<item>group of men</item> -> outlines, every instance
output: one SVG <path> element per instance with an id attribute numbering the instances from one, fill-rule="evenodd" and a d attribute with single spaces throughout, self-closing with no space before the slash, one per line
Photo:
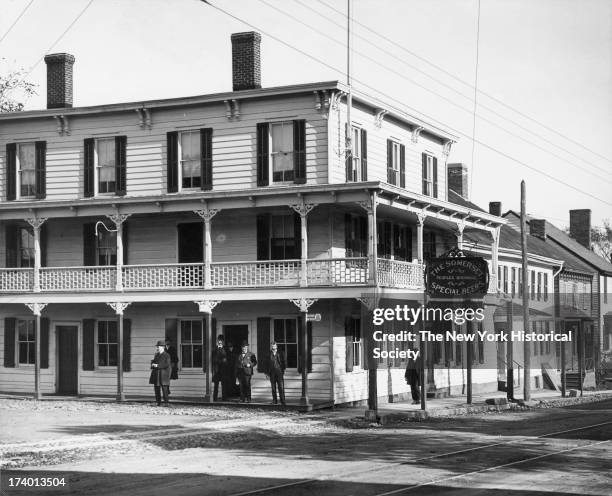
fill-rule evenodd
<path id="1" fill-rule="evenodd" d="M 213 391 L 213 401 L 218 401 L 219 395 L 219 384 L 221 384 L 221 401 L 227 401 L 232 394 L 238 379 L 240 395 L 240 402 L 251 403 L 251 380 L 257 361 L 256 355 L 250 352 L 248 342 L 242 341 L 240 353 L 234 353 L 232 343 L 225 344 L 224 336 L 218 335 L 217 344 L 211 355 Z M 149 381 L 154 387 L 156 403 L 160 406 L 163 397 L 164 406 L 168 406 L 168 399 L 170 392 L 170 379 L 178 379 L 178 356 L 169 339 L 165 341 L 159 340 L 156 345 L 156 352 L 151 362 L 151 373 Z M 278 404 L 279 397 L 281 405 L 286 406 L 284 390 L 284 374 L 286 367 L 285 357 L 278 348 L 277 344 L 272 342 L 268 361 L 269 369 L 266 374 L 270 381 L 272 390 L 273 404 Z"/>

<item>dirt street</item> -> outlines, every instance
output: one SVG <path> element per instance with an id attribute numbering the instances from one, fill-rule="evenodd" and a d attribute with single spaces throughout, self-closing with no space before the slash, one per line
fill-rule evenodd
<path id="1" fill-rule="evenodd" d="M 232 495 L 245 494 L 284 495 L 316 495 L 467 494 L 529 496 L 540 494 L 571 495 L 575 494 L 612 495 L 612 400 L 565 407 L 478 415 L 421 422 L 408 421 L 377 427 L 354 418 L 362 410 L 342 410 L 312 414 L 194 407 L 159 409 L 146 405 L 82 402 L 20 402 L 6 399 L 0 407 L 1 423 L 9 427 L 2 438 L 2 494 L 13 495 L 39 493 L 93 495 Z M 64 488 L 11 488 L 17 477 L 54 477 L 65 480 Z"/>

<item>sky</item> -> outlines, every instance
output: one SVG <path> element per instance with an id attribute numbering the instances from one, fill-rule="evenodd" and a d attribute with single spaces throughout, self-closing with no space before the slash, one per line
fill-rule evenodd
<path id="1" fill-rule="evenodd" d="M 526 180 L 528 214 L 547 219 L 562 229 L 569 224 L 568 209 L 591 208 L 595 226 L 612 216 L 612 0 L 485 0 L 413 0 L 353 0 L 353 87 L 382 98 L 416 116 L 453 131 L 461 138 L 452 148 L 449 163 L 461 162 L 469 166 L 470 199 L 486 209 L 490 201 L 501 201 L 503 210 L 520 209 L 520 181 Z M 0 0 L 0 71 L 24 68 L 30 81 L 39 84 L 38 95 L 26 101 L 26 110 L 46 108 L 46 68 L 42 59 L 46 53 L 68 52 L 74 55 L 74 106 L 81 106 L 197 95 L 231 90 L 231 32 L 256 30 L 262 33 L 262 83 L 264 87 L 329 80 L 346 81 L 346 0 L 209 0 L 218 9 L 198 0 Z"/>

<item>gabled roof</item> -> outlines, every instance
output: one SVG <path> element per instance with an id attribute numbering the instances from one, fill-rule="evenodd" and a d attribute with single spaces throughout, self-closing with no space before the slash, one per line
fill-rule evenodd
<path id="1" fill-rule="evenodd" d="M 448 191 L 448 201 L 465 207 L 470 209 L 482 212 L 488 212 L 484 210 L 477 205 L 464 198 L 456 192 L 449 188 Z"/>
<path id="2" fill-rule="evenodd" d="M 612 276 L 612 263 L 610 263 L 572 238 L 566 233 L 547 221 L 545 221 L 547 238 L 547 242 L 554 245 L 567 254 L 565 257 L 570 257 L 579 261 L 583 265 L 588 266 L 591 271 L 596 270 Z M 503 216 L 504 217 L 511 215 L 520 218 L 519 214 L 512 210 L 508 210 Z M 528 224 L 532 217 L 528 216 L 527 220 Z"/>

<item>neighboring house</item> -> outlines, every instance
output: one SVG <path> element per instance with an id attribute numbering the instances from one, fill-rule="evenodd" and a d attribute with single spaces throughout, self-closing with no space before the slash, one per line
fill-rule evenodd
<path id="1" fill-rule="evenodd" d="M 580 330 L 584 340 L 584 367 L 591 370 L 600 359 L 602 351 L 612 352 L 612 298 L 610 294 L 612 283 L 612 264 L 596 254 L 591 249 L 591 211 L 587 209 L 570 210 L 570 231 L 569 235 L 543 219 L 528 218 L 529 228 L 537 231 L 539 236 L 550 246 L 562 251 L 564 260 L 571 260 L 574 267 L 579 261 L 581 270 L 575 271 L 562 271 L 558 284 L 560 317 L 566 321 L 566 327 Z M 508 221 L 508 226 L 518 230 L 519 215 L 511 210 L 503 214 Z M 578 368 L 578 349 L 574 349 L 568 358 L 570 367 Z"/>
<path id="2" fill-rule="evenodd" d="M 480 230 L 490 245 L 505 219 L 449 202 L 447 195 L 447 157 L 455 135 L 363 94 L 354 93 L 350 127 L 346 125 L 346 86 L 334 81 L 261 89 L 259 34 L 255 33 L 232 34 L 233 91 L 194 97 L 72 108 L 72 72 L 74 57 L 67 54 L 48 55 L 48 109 L 0 115 L 0 391 L 120 396 L 150 394 L 149 366 L 156 341 L 169 336 L 179 352 L 179 379 L 172 384 L 173 397 L 202 397 L 206 390 L 210 345 L 218 333 L 237 347 L 245 339 L 261 360 L 253 379 L 253 398 L 269 398 L 265 358 L 273 340 L 287 356 L 286 388 L 288 400 L 329 404 L 363 401 L 368 393 L 361 304 L 375 290 L 387 299 L 403 301 L 408 292 L 423 293 L 423 262 L 456 245 L 455 230 Z M 379 397 L 407 393 L 401 362 L 397 371 L 380 371 Z M 346 131 L 353 137 L 354 154 L 346 157 Z M 35 368 L 36 348 L 40 348 L 40 383 Z M 308 312 L 322 315 L 320 321 L 304 322 Z M 496 273 L 497 258 L 493 254 L 491 268 Z"/>

